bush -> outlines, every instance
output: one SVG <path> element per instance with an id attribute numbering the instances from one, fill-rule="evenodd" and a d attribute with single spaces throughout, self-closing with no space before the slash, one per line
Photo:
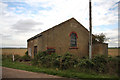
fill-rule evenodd
<path id="1" fill-rule="evenodd" d="M 75 56 L 71 55 L 73 54 L 67 53 L 65 55 L 61 57 L 61 61 L 60 68 L 62 69 L 66 69 L 73 68 L 77 63 L 77 59 L 76 61 Z"/>
<path id="2" fill-rule="evenodd" d="M 28 51 L 27 52 L 26 50 L 25 55 L 28 55 Z"/>
<path id="3" fill-rule="evenodd" d="M 26 51 L 24 56 L 23 56 L 18 60 L 21 61 L 31 61 L 31 57 L 28 55 L 28 51 Z"/>
<path id="4" fill-rule="evenodd" d="M 46 51 L 43 52 L 39 52 L 34 58 L 34 62 L 37 64 L 44 64 L 42 65 L 47 64 L 45 63 L 50 60 L 48 60 L 48 57 L 45 57 L 49 55 L 49 53 L 48 55 Z"/>
<path id="5" fill-rule="evenodd" d="M 120 61 L 119 57 L 114 57 L 116 58 L 110 57 L 108 57 L 104 55 L 98 55 L 94 56 L 90 61 L 87 57 L 85 57 L 81 59 L 77 58 L 73 55 L 69 53 L 67 53 L 62 56 L 60 56 L 55 53 L 49 54 L 45 51 L 43 52 L 39 52 L 34 58 L 32 62 L 34 66 L 35 65 L 45 67 L 51 67 L 63 69 L 63 70 L 70 69 L 72 68 L 81 70 L 82 68 L 82 71 L 89 71 L 87 70 L 92 71 L 98 73 L 103 73 L 110 72 L 108 73 L 112 72 L 115 73 L 118 71 L 117 64 L 118 66 L 118 61 Z"/>
<path id="6" fill-rule="evenodd" d="M 108 65 L 107 63 L 108 67 L 108 72 L 111 74 L 118 73 L 119 76 L 120 74 L 120 69 L 119 71 L 120 62 L 120 58 L 116 56 L 117 57 L 108 57 Z"/>
<path id="7" fill-rule="evenodd" d="M 20 61 L 30 61 L 31 59 L 32 58 L 28 55 L 25 55 L 21 57 Z"/>
<path id="8" fill-rule="evenodd" d="M 52 55 L 48 54 L 45 50 L 44 52 L 40 52 L 35 56 L 33 62 L 32 60 L 33 65 L 35 65 L 42 66 L 40 65 L 47 67 L 51 67 L 53 65 L 52 62 L 52 61 L 56 60 L 54 59 L 55 57 L 55 55 L 51 54 Z M 54 54 L 55 54 L 55 53 L 54 52 Z"/>
<path id="9" fill-rule="evenodd" d="M 33 65 L 35 65 L 47 67 L 55 67 L 63 69 L 66 69 L 72 67 L 76 64 L 77 61 L 74 59 L 73 55 L 72 55 L 68 53 L 67 53 L 63 56 L 59 56 L 55 53 L 49 54 L 45 51 L 46 52 L 40 52 L 37 54 L 32 62 L 33 62 Z"/>
<path id="10" fill-rule="evenodd" d="M 79 63 L 78 62 L 78 67 L 83 68 L 93 69 L 94 65 L 95 65 L 94 62 L 90 61 L 92 60 L 86 59 L 81 59 Z"/>
<path id="11" fill-rule="evenodd" d="M 93 57 L 92 61 L 95 65 L 94 66 L 94 70 L 97 72 L 102 73 L 107 72 L 107 64 L 108 60 L 107 56 L 103 55 L 97 55 Z"/>
<path id="12" fill-rule="evenodd" d="M 61 56 L 59 56 L 55 53 L 53 53 L 50 55 L 51 59 L 51 67 L 55 67 L 59 68 L 60 66 L 60 60 Z"/>
<path id="13" fill-rule="evenodd" d="M 81 68 L 85 70 L 89 70 L 87 69 L 94 71 L 98 73 L 108 73 L 106 72 L 110 71 L 111 68 L 115 70 L 116 69 L 114 69 L 116 65 L 115 66 L 116 62 L 115 61 L 117 60 L 113 60 L 113 58 L 112 57 L 108 57 L 104 55 L 98 55 L 94 56 L 90 61 L 88 58 L 80 59 L 77 66 L 80 70 Z M 111 63 L 111 61 L 112 61 L 112 62 Z M 113 63 L 113 61 L 114 61 L 114 62 Z M 110 68 L 110 69 L 109 70 L 109 68 Z"/>

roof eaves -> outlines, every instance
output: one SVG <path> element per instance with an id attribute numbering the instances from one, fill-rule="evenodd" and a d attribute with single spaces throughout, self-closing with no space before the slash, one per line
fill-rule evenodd
<path id="1" fill-rule="evenodd" d="M 27 40 L 27 42 L 31 40 L 35 39 L 42 36 L 41 32 L 40 34 L 38 34 L 34 36 Z"/>

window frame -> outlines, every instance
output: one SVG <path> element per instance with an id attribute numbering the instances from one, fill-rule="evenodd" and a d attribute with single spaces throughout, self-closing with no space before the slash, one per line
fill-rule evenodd
<path id="1" fill-rule="evenodd" d="M 47 47 L 47 53 L 49 54 L 57 52 L 56 51 L 56 49 L 52 47 Z M 50 50 L 51 48 L 51 52 Z M 52 50 L 53 50 L 53 51 L 52 52 Z"/>
<path id="2" fill-rule="evenodd" d="M 78 37 L 77 33 L 73 31 L 73 33 L 72 31 L 69 35 L 70 39 L 70 48 L 68 49 L 78 49 L 77 45 L 77 41 Z M 74 38 L 73 40 L 71 35 L 74 34 L 75 37 Z M 72 42 L 76 42 L 75 43 L 75 46 L 72 46 Z M 71 40 L 72 40 L 72 41 L 71 42 Z M 74 40 L 75 40 L 76 41 L 74 41 Z"/>

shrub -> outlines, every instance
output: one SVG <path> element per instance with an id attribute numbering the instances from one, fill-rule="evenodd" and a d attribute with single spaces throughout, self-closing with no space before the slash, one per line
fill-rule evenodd
<path id="1" fill-rule="evenodd" d="M 115 58 L 111 57 L 108 57 L 104 55 L 98 55 L 94 56 L 90 61 L 87 57 L 85 57 L 81 59 L 77 58 L 73 55 L 69 53 L 67 53 L 62 56 L 60 56 L 55 53 L 49 54 L 45 51 L 43 52 L 39 52 L 34 58 L 32 62 L 34 66 L 35 65 L 45 67 L 54 67 L 58 69 L 59 68 L 64 70 L 72 68 L 77 69 L 78 67 L 78 69 L 86 72 L 86 71 L 90 72 L 88 71 L 92 72 L 91 71 L 99 73 L 105 73 L 111 71 L 114 73 L 116 73 L 117 70 L 118 72 L 118 68 L 116 66 L 118 65 L 118 61 L 120 61 L 120 59 L 116 57 Z"/>
<path id="2" fill-rule="evenodd" d="M 21 57 L 20 61 L 30 61 L 31 59 L 32 58 L 28 55 L 25 55 Z"/>
<path id="3" fill-rule="evenodd" d="M 73 55 L 72 55 L 68 53 L 67 53 L 63 56 L 59 56 L 55 53 L 49 54 L 45 51 L 46 52 L 39 52 L 35 57 L 33 61 L 33 65 L 36 65 L 41 66 L 41 65 L 45 67 L 55 67 L 63 69 L 66 69 L 75 66 L 73 65 L 77 62 L 74 58 Z"/>
<path id="4" fill-rule="evenodd" d="M 46 66 L 50 66 L 51 60 L 51 58 L 49 54 L 45 51 L 44 52 L 40 52 L 35 56 L 33 61 L 33 65 L 37 65 L 40 66 L 41 65 Z"/>
<path id="5" fill-rule="evenodd" d="M 59 68 L 60 66 L 60 60 L 61 56 L 59 56 L 55 53 L 53 53 L 50 55 L 51 59 L 51 67 L 55 67 Z"/>
<path id="6" fill-rule="evenodd" d="M 111 74 L 118 73 L 120 76 L 120 71 L 119 73 L 120 69 L 119 71 L 120 62 L 120 58 L 116 56 L 117 57 L 108 57 L 108 65 L 107 63 L 108 67 L 108 72 Z"/>
<path id="7" fill-rule="evenodd" d="M 32 58 L 28 55 L 28 51 L 26 51 L 24 56 L 23 56 L 19 59 L 20 63 L 22 61 L 30 61 L 31 59 Z"/>
<path id="8" fill-rule="evenodd" d="M 40 66 L 49 67 L 53 66 L 58 67 L 59 65 L 59 56 L 58 58 L 57 54 L 54 53 L 50 54 L 48 54 L 45 50 L 44 52 L 40 52 L 36 55 L 32 61 L 32 64 L 35 65 Z"/>
<path id="9" fill-rule="evenodd" d="M 90 68 L 88 69 L 93 69 L 94 65 L 95 65 L 94 62 L 90 61 L 92 60 L 86 59 L 81 59 L 78 64 L 78 67 L 83 68 L 88 68 L 86 69 Z"/>
<path id="10" fill-rule="evenodd" d="M 73 55 L 69 53 L 66 53 L 65 55 L 61 57 L 61 61 L 60 68 L 62 69 L 66 69 L 74 67 L 75 64 L 76 66 L 77 62 L 77 61 Z"/>
<path id="11" fill-rule="evenodd" d="M 28 51 L 27 52 L 26 50 L 25 55 L 28 55 Z"/>
<path id="12" fill-rule="evenodd" d="M 108 67 L 112 68 L 110 67 L 113 66 L 112 69 L 114 67 L 115 69 L 115 66 L 112 65 L 115 65 L 115 62 L 111 63 L 113 64 L 107 64 L 110 63 L 111 59 L 113 62 L 113 58 L 111 57 L 108 58 L 107 56 L 103 55 L 96 55 L 90 60 L 87 58 L 80 59 L 77 66 L 80 70 L 81 68 L 85 70 L 91 69 L 91 70 L 96 72 L 99 73 L 104 73 L 108 72 Z"/>
<path id="13" fill-rule="evenodd" d="M 95 65 L 94 64 L 94 69 L 97 73 L 98 72 L 102 73 L 107 71 L 107 66 L 106 66 L 108 59 L 107 61 L 107 56 L 103 55 L 97 55 L 93 57 L 92 61 Z"/>

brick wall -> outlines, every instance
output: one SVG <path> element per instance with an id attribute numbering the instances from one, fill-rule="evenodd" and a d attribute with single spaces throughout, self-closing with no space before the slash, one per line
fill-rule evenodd
<path id="1" fill-rule="evenodd" d="M 93 55 L 99 54 L 108 55 L 108 44 L 104 43 L 99 43 L 97 44 L 93 44 L 93 50 L 92 48 L 93 52 Z"/>

